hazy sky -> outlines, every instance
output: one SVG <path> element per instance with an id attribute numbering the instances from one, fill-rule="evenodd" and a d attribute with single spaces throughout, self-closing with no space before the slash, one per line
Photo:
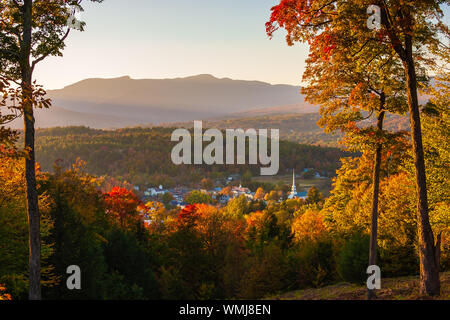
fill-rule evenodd
<path id="1" fill-rule="evenodd" d="M 174 78 L 206 73 L 221 77 L 230 77 L 234 79 L 259 80 L 275 84 L 282 83 L 299 85 L 304 68 L 304 61 L 308 52 L 306 45 L 297 44 L 293 47 L 288 47 L 284 39 L 285 34 L 283 30 L 278 31 L 273 39 L 269 40 L 265 32 L 265 23 L 270 15 L 270 8 L 280 0 L 106 0 L 100 5 L 84 0 L 85 10 L 81 19 L 87 23 L 85 32 L 74 31 L 70 34 L 63 58 L 57 57 L 49 58 L 39 65 L 35 74 L 39 83 L 44 85 L 47 89 L 56 89 L 86 78 L 98 77 L 107 78 L 128 75 L 135 79 L 146 78 Z M 447 7 L 446 14 L 447 23 L 449 11 Z"/>
<path id="2" fill-rule="evenodd" d="M 307 46 L 299 44 L 289 48 L 284 41 L 284 34 L 281 30 L 271 41 L 265 34 L 265 23 L 269 17 L 271 8 L 278 0 L 106 0 L 101 4 L 92 4 L 85 1 L 85 10 L 81 19 L 87 23 L 85 32 L 74 31 L 70 34 L 63 57 L 48 58 L 37 67 L 35 75 L 39 83 L 44 85 L 48 89 L 56 89 L 86 78 L 98 77 L 107 78 L 128 75 L 135 79 L 146 78 L 172 78 L 207 73 L 220 77 L 230 77 L 234 79 L 259 80 L 273 83 L 300 84 L 307 52 Z"/>

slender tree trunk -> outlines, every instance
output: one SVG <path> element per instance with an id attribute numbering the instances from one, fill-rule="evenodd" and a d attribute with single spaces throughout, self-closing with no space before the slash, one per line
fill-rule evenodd
<path id="1" fill-rule="evenodd" d="M 28 151 L 27 155 L 25 168 L 27 205 L 29 225 L 29 300 L 41 300 L 40 274 L 41 243 L 40 234 L 40 215 L 38 205 L 38 197 L 36 188 L 35 161 L 35 147 L 34 143 L 35 137 L 34 124 L 33 105 L 28 103 L 24 110 L 25 138 L 25 147 Z"/>
<path id="2" fill-rule="evenodd" d="M 406 38 L 406 56 L 403 60 L 407 84 L 407 91 L 411 126 L 414 157 L 414 162 L 416 174 L 416 190 L 418 198 L 418 226 L 419 246 L 420 268 L 420 287 L 421 294 L 432 295 L 440 295 L 440 282 L 438 268 L 436 265 L 435 249 L 433 232 L 429 220 L 429 215 L 427 195 L 427 188 L 425 164 L 422 138 L 420 114 L 418 99 L 416 74 L 412 52 L 412 38 L 408 35 Z"/>
<path id="3" fill-rule="evenodd" d="M 377 265 L 377 241 L 378 219 L 379 188 L 380 182 L 380 178 L 382 151 L 382 143 L 378 143 L 376 148 L 375 159 L 373 174 L 373 195 L 372 202 L 371 225 L 371 229 L 369 259 L 369 265 Z M 383 124 L 385 113 L 385 111 L 380 111 L 378 116 L 377 127 L 377 131 L 380 132 L 383 130 Z M 368 299 L 376 299 L 376 294 L 374 289 L 368 289 Z M 385 103 L 385 94 L 381 93 L 380 102 L 381 110 L 383 110 Z"/>
<path id="4" fill-rule="evenodd" d="M 33 106 L 32 69 L 30 62 L 32 37 L 32 12 L 33 0 L 25 0 L 23 6 L 23 37 L 21 45 L 20 67 L 21 68 L 23 101 L 25 141 L 25 147 L 27 154 L 25 161 L 26 194 L 29 225 L 29 300 L 41 300 L 41 284 L 40 286 L 41 276 L 40 272 L 41 266 L 41 250 L 40 227 L 40 215 L 38 205 L 38 197 L 36 188 L 35 155 L 35 136 Z"/>

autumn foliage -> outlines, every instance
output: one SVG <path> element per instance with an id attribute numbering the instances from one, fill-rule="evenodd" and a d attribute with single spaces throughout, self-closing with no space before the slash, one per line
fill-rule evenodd
<path id="1" fill-rule="evenodd" d="M 114 187 L 111 191 L 104 194 L 104 199 L 106 208 L 106 212 L 118 223 L 122 226 L 130 225 L 138 221 L 139 217 L 138 212 L 138 207 L 143 206 L 143 205 L 139 198 L 131 191 L 121 187 Z"/>
<path id="2" fill-rule="evenodd" d="M 281 0 L 272 10 L 265 29 L 270 38 L 278 28 L 286 30 L 288 45 L 305 41 L 310 47 L 304 78 L 307 85 L 302 89 L 308 102 L 320 106 L 319 126 L 327 133 L 338 133 L 344 145 L 354 153 L 287 142 L 280 143 L 280 170 L 312 167 L 328 176 L 335 174 L 329 196 L 314 187 L 308 187 L 307 199 L 286 199 L 289 185 L 258 184 L 251 180 L 253 167 L 221 166 L 217 167 L 175 166 L 170 160 L 170 128 L 139 128 L 104 131 L 80 127 L 38 130 L 37 155 L 45 161 L 43 170 L 29 158 L 18 160 L 13 145 L 17 139 L 15 133 L 1 126 L 12 118 L 2 113 L 12 92 L 1 79 L 0 125 L 0 300 L 26 299 L 30 277 L 28 232 L 26 178 L 35 177 L 36 214 L 32 216 L 39 226 L 34 235 L 38 245 L 39 276 L 44 298 L 113 300 L 128 299 L 261 299 L 283 292 L 328 285 L 346 281 L 361 283 L 365 280 L 369 244 L 375 244 L 377 261 L 385 278 L 421 274 L 422 293 L 437 294 L 439 288 L 429 275 L 450 269 L 450 181 L 449 76 L 445 70 L 428 86 L 427 74 L 440 58 L 448 63 L 448 48 L 441 48 L 437 31 L 442 30 L 448 37 L 448 29 L 441 22 L 440 1 L 376 1 L 384 7 L 383 29 L 369 31 L 366 25 L 368 0 Z M 206 189 L 215 187 L 216 181 L 238 172 L 244 175 L 242 180 L 256 193 L 253 201 L 244 195 L 234 198 L 230 182 L 218 195 L 231 200 L 225 205 L 204 191 L 193 190 L 183 199 L 190 204 L 182 208 L 172 204 L 170 195 L 143 203 L 144 193 L 134 192 L 127 179 L 138 185 L 163 185 L 170 188 L 180 184 Z M 35 56 L 51 44 L 49 54 L 58 54 L 64 43 L 52 44 L 66 27 L 62 5 L 68 1 L 35 1 L 43 20 L 34 27 L 34 41 L 45 40 L 45 46 L 32 51 Z M 68 291 L 64 279 L 68 265 L 79 264 L 84 273 L 82 290 Z M 401 117 L 409 111 L 413 120 L 411 132 L 399 130 L 389 131 L 382 125 L 392 116 Z M 421 107 L 415 102 L 417 84 L 421 84 L 431 101 Z M 20 11 L 14 8 L 7 38 L 14 37 Z M 36 86 L 36 107 L 48 107 L 43 89 Z M 73 166 L 52 162 L 61 157 L 76 162 Z M 8 53 L 18 41 L 4 41 Z M 57 15 L 44 14 L 51 7 L 58 8 Z M 13 74 L 20 69 L 5 62 Z M 53 17 L 57 17 L 58 29 L 52 29 Z M 420 173 L 421 155 L 426 165 Z M 11 57 L 1 52 L 2 61 Z M 0 1 L 0 8 L 11 2 Z M 29 127 L 35 124 L 28 116 Z M 85 163 L 78 155 L 90 160 Z"/>
<path id="3" fill-rule="evenodd" d="M 0 300 L 11 300 L 11 295 L 7 293 L 6 292 L 6 288 L 4 287 L 0 284 Z"/>
<path id="4" fill-rule="evenodd" d="M 310 209 L 295 219 L 292 224 L 292 232 L 294 236 L 297 241 L 308 240 L 313 240 L 318 238 L 327 231 L 324 223 L 322 214 L 316 210 Z"/>

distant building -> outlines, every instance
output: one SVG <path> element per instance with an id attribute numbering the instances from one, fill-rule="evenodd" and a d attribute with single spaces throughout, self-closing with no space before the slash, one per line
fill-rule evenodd
<path id="1" fill-rule="evenodd" d="M 306 199 L 307 197 L 307 192 L 297 192 L 296 188 L 295 177 L 295 169 L 293 169 L 293 179 L 291 191 L 288 197 L 288 199 Z"/>
<path id="2" fill-rule="evenodd" d="M 307 196 L 307 192 L 306 191 L 304 192 L 298 192 L 297 194 L 297 198 L 301 199 L 306 200 Z"/>
<path id="3" fill-rule="evenodd" d="M 297 197 L 297 194 L 295 180 L 295 169 L 293 169 L 293 181 L 291 191 L 288 197 L 288 199 L 293 199 Z"/>
<path id="4" fill-rule="evenodd" d="M 242 185 L 238 186 L 240 187 L 233 187 L 231 191 L 232 193 L 232 197 L 235 198 L 240 197 L 238 196 L 244 195 L 248 198 L 246 199 L 252 200 L 254 196 L 250 190 L 250 189 L 242 187 Z"/>
<path id="5" fill-rule="evenodd" d="M 313 172 L 314 174 L 315 175 L 311 178 L 317 178 L 315 179 L 323 178 L 319 172 L 313 168 L 305 168 L 303 172 L 304 174 L 309 172 Z"/>
<path id="6" fill-rule="evenodd" d="M 225 205 L 226 204 L 229 202 L 230 198 L 229 196 L 225 195 L 220 195 L 217 199 L 220 203 Z"/>
<path id="7" fill-rule="evenodd" d="M 160 195 L 165 195 L 163 194 L 168 193 L 168 190 L 165 190 L 161 184 L 159 187 L 160 188 L 148 188 L 146 192 L 143 193 L 147 196 L 151 196 L 154 197 Z"/>

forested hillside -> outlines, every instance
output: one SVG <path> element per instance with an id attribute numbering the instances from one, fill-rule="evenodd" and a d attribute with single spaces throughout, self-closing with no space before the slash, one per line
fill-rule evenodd
<path id="1" fill-rule="evenodd" d="M 172 148 L 176 143 L 170 141 L 173 128 L 143 128 L 123 129 L 112 131 L 97 130 L 84 127 L 69 127 L 65 128 L 42 129 L 37 131 L 37 158 L 43 170 L 52 170 L 55 161 L 62 160 L 62 166 L 70 166 L 78 157 L 87 162 L 87 171 L 96 175 L 107 175 L 139 185 L 158 185 L 173 186 L 177 184 L 189 185 L 198 182 L 206 176 L 213 178 L 223 178 L 232 173 L 243 173 L 250 169 L 254 175 L 259 175 L 260 166 L 220 165 L 211 166 L 203 165 L 185 165 L 177 166 L 173 164 L 170 158 Z M 341 149 L 304 145 L 280 140 L 280 174 L 295 167 L 299 172 L 306 168 L 313 168 L 326 176 L 333 176 L 339 165 L 339 159 L 346 154 Z"/>
<path id="2" fill-rule="evenodd" d="M 342 133 L 337 131 L 333 134 L 326 134 L 323 129 L 319 127 L 317 123 L 321 117 L 319 113 L 309 113 L 303 114 L 299 113 L 279 114 L 265 115 L 261 116 L 256 113 L 248 112 L 245 114 L 239 114 L 240 117 L 230 117 L 222 119 L 208 120 L 203 122 L 205 126 L 223 129 L 232 128 L 241 128 L 245 129 L 252 128 L 278 128 L 280 131 L 280 139 L 305 144 L 335 147 L 339 145 L 338 141 L 343 137 Z M 408 116 L 388 115 L 386 119 L 386 127 L 388 130 L 395 131 L 409 130 Z M 167 127 L 184 127 L 189 128 L 193 126 L 193 122 L 186 122 L 182 123 L 170 123 L 163 125 Z M 374 125 L 373 119 L 366 122 L 366 125 Z"/>

